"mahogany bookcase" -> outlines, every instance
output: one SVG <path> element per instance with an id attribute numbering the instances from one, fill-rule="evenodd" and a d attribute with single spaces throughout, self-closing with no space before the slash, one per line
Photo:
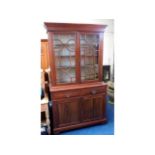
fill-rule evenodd
<path id="1" fill-rule="evenodd" d="M 53 126 L 53 130 L 55 134 L 56 134 L 62 131 L 93 125 L 106 122 L 106 96 L 107 88 L 106 84 L 102 80 L 102 75 L 103 53 L 103 36 L 106 25 L 84 24 L 53 23 L 46 23 L 45 21 L 44 25 L 47 30 L 48 38 L 48 51 L 50 67 L 50 91 L 52 100 Z"/>

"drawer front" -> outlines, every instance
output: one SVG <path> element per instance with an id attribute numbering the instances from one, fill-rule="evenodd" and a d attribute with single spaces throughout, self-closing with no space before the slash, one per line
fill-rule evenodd
<path id="1" fill-rule="evenodd" d="M 67 90 L 65 91 L 55 92 L 50 95 L 52 95 L 52 99 L 54 100 L 59 99 L 68 98 L 81 96 L 90 95 L 95 95 L 100 93 L 104 93 L 106 91 L 106 87 L 96 87 L 92 88 L 86 88 L 78 90 L 67 91 Z"/>
<path id="2" fill-rule="evenodd" d="M 104 93 L 106 91 L 106 87 L 96 87 L 92 88 L 86 89 L 81 90 L 81 96 L 90 95 L 95 95 L 100 93 Z"/>
<path id="3" fill-rule="evenodd" d="M 75 90 L 73 91 L 64 91 L 53 93 L 52 94 L 52 98 L 53 100 L 58 99 L 68 98 L 73 97 L 80 96 L 80 90 Z"/>

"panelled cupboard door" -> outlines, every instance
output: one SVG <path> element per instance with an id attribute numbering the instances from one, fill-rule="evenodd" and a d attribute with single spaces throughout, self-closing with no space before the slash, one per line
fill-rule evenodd
<path id="1" fill-rule="evenodd" d="M 98 119 L 106 117 L 105 116 L 105 110 L 106 106 L 105 108 L 106 102 L 106 95 L 104 94 L 98 94 L 100 95 L 95 95 L 93 98 L 93 113 L 94 119 Z"/>
<path id="2" fill-rule="evenodd" d="M 58 122 L 56 123 L 58 128 L 59 127 L 60 127 L 74 124 L 79 123 L 79 99 L 77 98 L 73 98 L 75 99 L 69 98 L 71 99 L 67 99 L 56 101 L 55 102 L 57 110 L 57 113 L 55 113 L 57 116 L 57 120 Z"/>
<path id="3" fill-rule="evenodd" d="M 81 122 L 89 121 L 93 119 L 93 98 L 89 96 L 85 96 L 87 97 L 83 97 L 81 98 L 80 107 L 80 118 Z"/>
<path id="4" fill-rule="evenodd" d="M 80 118 L 81 122 L 89 121 L 99 119 L 101 119 L 105 117 L 105 112 L 106 98 L 105 94 L 97 94 L 99 95 L 94 95 L 90 96 L 82 97 L 80 104 Z"/>

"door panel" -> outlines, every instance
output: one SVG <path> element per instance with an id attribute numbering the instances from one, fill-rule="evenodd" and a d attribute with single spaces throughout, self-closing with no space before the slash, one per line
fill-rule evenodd
<path id="1" fill-rule="evenodd" d="M 57 110 L 58 114 L 57 112 L 58 116 L 57 116 L 58 118 L 58 125 L 59 127 L 68 125 L 75 124 L 79 122 L 79 99 L 77 98 L 75 99 L 68 99 L 64 100 L 56 101 Z"/>
<path id="2" fill-rule="evenodd" d="M 99 119 L 104 117 L 105 116 L 105 112 L 106 98 L 105 94 L 100 94 L 102 95 L 95 95 L 95 97 L 93 99 L 93 109 L 94 119 Z"/>
<path id="3" fill-rule="evenodd" d="M 93 119 L 93 98 L 89 96 L 87 97 L 83 97 L 81 101 L 80 107 L 81 121 L 81 122 L 88 121 Z"/>

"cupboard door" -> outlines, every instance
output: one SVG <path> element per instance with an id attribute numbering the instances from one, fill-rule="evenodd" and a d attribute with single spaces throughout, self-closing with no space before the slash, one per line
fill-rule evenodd
<path id="1" fill-rule="evenodd" d="M 94 119 L 98 119 L 106 117 L 105 116 L 105 110 L 106 106 L 105 108 L 106 102 L 106 98 L 105 94 L 101 94 L 99 95 L 95 95 L 93 98 L 93 111 Z"/>
<path id="2" fill-rule="evenodd" d="M 80 118 L 81 122 L 88 121 L 92 120 L 93 118 L 93 98 L 89 96 L 88 97 L 84 97 L 81 99 L 80 108 Z"/>
<path id="3" fill-rule="evenodd" d="M 57 32 L 53 33 L 53 50 L 55 58 L 56 77 L 56 83 L 58 84 L 62 84 L 75 83 L 76 81 L 76 45 L 76 33 L 72 32 L 59 32 L 55 33 Z"/>
<path id="4" fill-rule="evenodd" d="M 80 52 L 81 68 L 80 66 L 81 74 L 81 81 L 83 82 L 93 80 L 98 80 L 99 78 L 99 65 L 98 61 L 99 55 L 99 34 L 97 33 L 81 33 L 80 36 Z"/>
<path id="5" fill-rule="evenodd" d="M 58 119 L 57 122 L 58 120 L 57 125 L 58 127 L 62 127 L 63 126 L 75 124 L 79 122 L 79 99 L 77 98 L 75 99 L 66 99 L 58 101 L 55 101 L 57 109 L 57 117 Z"/>

